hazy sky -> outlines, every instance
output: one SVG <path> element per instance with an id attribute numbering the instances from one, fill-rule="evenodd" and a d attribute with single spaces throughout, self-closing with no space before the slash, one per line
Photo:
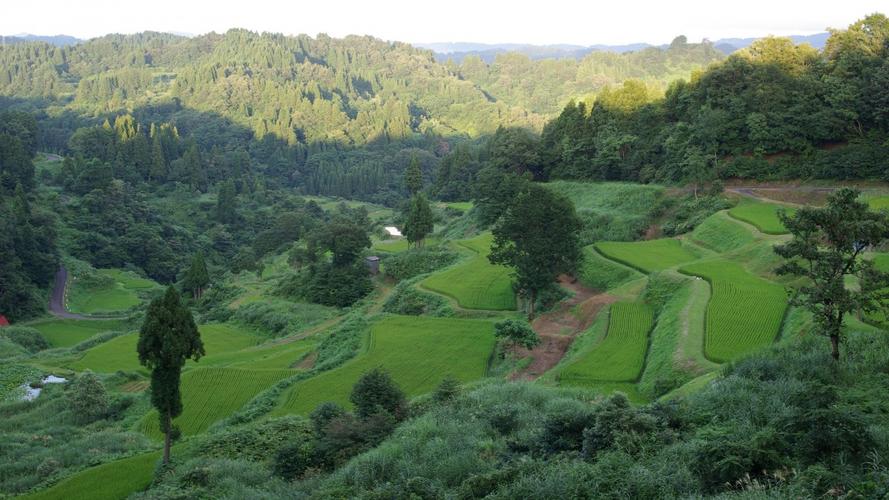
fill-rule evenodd
<path id="1" fill-rule="evenodd" d="M 867 14 L 882 10 L 889 14 L 889 4 L 886 0 L 798 1 L 766 0 L 674 0 L 654 1 L 622 0 L 601 1 L 583 0 L 492 1 L 476 0 L 413 1 L 401 0 L 312 0 L 308 1 L 218 0 L 211 2 L 183 0 L 153 0 L 142 2 L 99 0 L 1 0 L 0 33 L 8 35 L 25 32 L 45 35 L 64 34 L 87 38 L 112 32 L 130 33 L 148 30 L 200 34 L 212 31 L 223 32 L 232 27 L 243 27 L 251 30 L 313 35 L 323 32 L 333 36 L 368 34 L 384 39 L 417 42 L 471 41 L 476 42 L 570 43 L 577 44 L 645 42 L 666 44 L 677 34 L 685 34 L 692 41 L 730 37 L 819 33 L 828 27 L 844 27 Z"/>

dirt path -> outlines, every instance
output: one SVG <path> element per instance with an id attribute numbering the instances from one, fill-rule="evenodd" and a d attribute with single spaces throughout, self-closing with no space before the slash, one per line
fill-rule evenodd
<path id="1" fill-rule="evenodd" d="M 512 375 L 511 380 L 534 380 L 553 367 L 563 358 L 574 338 L 590 326 L 598 313 L 606 305 L 614 302 L 618 299 L 610 294 L 600 293 L 585 287 L 568 276 L 563 275 L 559 277 L 559 285 L 575 294 L 574 296 L 560 303 L 556 310 L 541 315 L 532 322 L 532 327 L 541 338 L 541 343 L 532 350 L 519 349 L 517 353 L 519 357 L 532 356 L 532 361 L 528 366 Z"/>

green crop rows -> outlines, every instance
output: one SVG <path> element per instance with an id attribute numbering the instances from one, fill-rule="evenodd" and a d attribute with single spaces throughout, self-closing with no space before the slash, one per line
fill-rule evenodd
<path id="1" fill-rule="evenodd" d="M 648 336 L 653 324 L 653 314 L 651 308 L 643 303 L 632 302 L 619 302 L 611 305 L 607 334 L 602 342 L 562 371 L 559 376 L 560 382 L 572 385 L 587 385 L 598 381 L 617 382 L 631 382 L 638 378 L 643 368 L 648 344 Z"/>
<path id="2" fill-rule="evenodd" d="M 751 231 L 745 226 L 732 219 L 723 212 L 719 212 L 705 219 L 692 233 L 692 239 L 701 245 L 717 252 L 722 253 L 738 249 L 754 241 L 754 237 Z"/>
<path id="3" fill-rule="evenodd" d="M 138 333 L 130 333 L 113 339 L 87 350 L 83 357 L 70 365 L 71 369 L 80 370 L 89 369 L 95 372 L 104 373 L 112 373 L 119 370 L 126 371 L 140 370 L 136 349 L 138 338 Z M 207 356 L 222 353 L 236 351 L 255 344 L 258 339 L 253 335 L 228 324 L 207 324 L 199 327 Z"/>
<path id="4" fill-rule="evenodd" d="M 490 232 L 472 239 L 458 242 L 463 246 L 477 253 L 467 260 L 431 276 L 422 282 L 422 286 L 428 289 L 448 296 L 456 300 L 460 306 L 469 309 L 498 310 L 512 310 L 516 308 L 515 297 L 508 268 L 492 264 L 487 260 L 493 238 Z"/>
<path id="5" fill-rule="evenodd" d="M 712 360 L 722 362 L 735 359 L 773 342 L 779 332 L 787 304 L 787 297 L 784 287 L 751 274 L 737 263 L 723 260 L 718 260 L 685 266 L 683 272 L 707 279 L 712 287 L 711 298 L 707 308 L 706 323 L 705 354 Z"/>
<path id="6" fill-rule="evenodd" d="M 338 368 L 299 383 L 286 393 L 275 414 L 297 413 L 306 414 L 323 402 L 332 401 L 347 406 L 352 387 L 362 374 L 378 366 L 386 370 L 409 397 L 431 392 L 443 378 L 449 374 L 464 382 L 485 376 L 488 361 L 494 346 L 493 327 L 490 322 L 464 319 L 392 316 L 377 322 L 371 329 L 368 352 Z"/>
<path id="7" fill-rule="evenodd" d="M 779 218 L 778 215 L 779 210 L 786 210 L 787 214 L 791 215 L 795 213 L 794 208 L 781 207 L 783 206 L 748 199 L 744 199 L 736 206 L 729 210 L 729 214 L 736 219 L 752 224 L 762 232 L 768 234 L 784 234 L 788 232 Z"/>
<path id="8" fill-rule="evenodd" d="M 53 319 L 33 323 L 25 325 L 39 330 L 46 340 L 54 347 L 70 347 L 90 338 L 101 332 L 121 330 L 124 326 L 123 322 L 116 320 L 87 320 L 65 319 Z"/>
<path id="9" fill-rule="evenodd" d="M 676 239 L 658 239 L 654 240 L 635 242 L 600 242 L 595 245 L 596 249 L 608 258 L 620 262 L 647 273 L 662 270 L 695 260 L 697 256 L 685 247 Z"/>
<path id="10" fill-rule="evenodd" d="M 160 452 L 151 452 L 111 462 L 93 467 L 65 479 L 50 488 L 20 498 L 27 500 L 83 500 L 127 498 L 130 494 L 144 489 L 150 484 L 154 474 L 155 465 L 160 457 Z"/>
<path id="11" fill-rule="evenodd" d="M 193 435 L 204 431 L 213 423 L 235 412 L 259 393 L 280 380 L 294 374 L 289 370 L 253 370 L 229 368 L 197 368 L 183 374 L 181 387 L 183 404 L 183 413 L 175 419 L 175 423 L 181 430 L 184 435 Z M 140 430 L 147 435 L 154 437 L 161 437 L 158 421 L 157 412 L 151 411 L 140 422 Z"/>

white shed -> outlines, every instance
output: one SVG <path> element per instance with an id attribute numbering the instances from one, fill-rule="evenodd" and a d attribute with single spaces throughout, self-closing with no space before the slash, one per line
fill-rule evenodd
<path id="1" fill-rule="evenodd" d="M 384 229 L 385 233 L 391 238 L 395 239 L 400 238 L 404 235 L 399 231 L 397 227 L 391 226 L 385 226 Z"/>

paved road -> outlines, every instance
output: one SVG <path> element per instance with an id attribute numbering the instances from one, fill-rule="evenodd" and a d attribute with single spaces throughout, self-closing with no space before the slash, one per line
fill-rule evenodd
<path id="1" fill-rule="evenodd" d="M 61 265 L 56 274 L 52 293 L 49 306 L 50 312 L 55 316 L 68 319 L 89 319 L 84 316 L 68 312 L 65 307 L 64 298 L 65 300 L 65 291 L 67 284 L 68 271 Z"/>

